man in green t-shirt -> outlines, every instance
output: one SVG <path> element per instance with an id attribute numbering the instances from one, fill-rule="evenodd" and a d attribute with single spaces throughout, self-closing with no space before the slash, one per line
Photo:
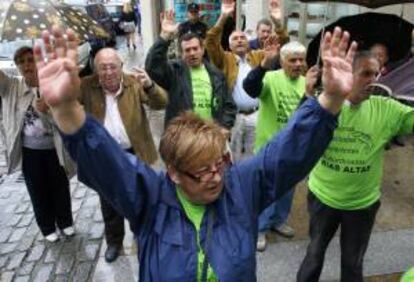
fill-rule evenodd
<path id="1" fill-rule="evenodd" d="M 178 24 L 175 23 L 173 11 L 166 11 L 162 13 L 161 22 L 161 34 L 149 51 L 146 60 L 145 67 L 151 79 L 168 91 L 169 95 L 169 103 L 166 109 L 165 121 L 167 125 L 170 120 L 185 111 L 193 111 L 202 118 L 214 120 L 229 131 L 234 123 L 236 112 L 236 107 L 232 98 L 228 91 L 226 80 L 222 72 L 207 61 L 203 60 L 204 50 L 204 45 L 202 39 L 195 33 L 185 33 L 179 39 L 179 44 L 181 51 L 181 59 L 175 60 L 168 60 L 167 57 L 168 48 L 172 41 L 178 29 Z"/>
<path id="2" fill-rule="evenodd" d="M 315 68 L 311 68 L 308 73 L 305 83 L 305 78 L 302 74 L 305 69 L 305 63 L 306 49 L 301 43 L 292 41 L 286 44 L 280 49 L 280 58 L 282 69 L 275 71 L 268 71 L 271 67 L 274 57 L 278 55 L 278 46 L 270 45 L 265 46 L 265 57 L 259 66 L 250 72 L 243 83 L 244 88 L 251 97 L 259 99 L 259 109 L 255 140 L 255 152 L 258 152 L 274 135 L 284 128 L 288 120 L 298 106 L 305 92 L 311 92 L 316 79 L 310 79 L 316 76 Z M 294 236 L 294 230 L 285 223 L 290 212 L 293 198 L 294 190 L 291 190 L 268 207 L 262 212 L 259 218 L 259 235 L 257 245 L 257 251 L 264 251 L 266 247 L 266 234 L 268 230 L 273 230 L 285 237 L 289 238 Z"/>
<path id="3" fill-rule="evenodd" d="M 384 147 L 391 138 L 396 135 L 412 133 L 414 124 L 414 109 L 389 98 L 377 96 L 371 96 L 370 85 L 375 79 L 380 70 L 379 63 L 372 53 L 365 51 L 360 53 L 355 57 L 353 66 L 354 86 L 347 99 L 347 103 L 343 105 L 339 119 L 339 125 L 328 148 L 311 173 L 309 183 L 308 208 L 310 215 L 310 242 L 304 259 L 298 273 L 298 281 L 318 281 L 322 269 L 326 248 L 339 227 L 341 226 L 340 242 L 341 246 L 341 281 L 363 281 L 363 258 L 366 251 L 376 214 L 380 206 L 380 188 L 383 166 Z"/>

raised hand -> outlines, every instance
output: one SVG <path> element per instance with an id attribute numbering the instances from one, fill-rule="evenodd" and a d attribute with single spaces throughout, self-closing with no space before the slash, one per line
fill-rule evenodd
<path id="1" fill-rule="evenodd" d="M 352 89 L 353 83 L 352 64 L 355 54 L 357 45 L 353 42 L 348 50 L 349 40 L 350 36 L 348 32 L 344 32 L 338 27 L 336 27 L 333 34 L 327 32 L 324 37 L 321 47 L 321 56 L 323 63 L 322 80 L 325 92 L 331 95 L 338 95 L 344 97 L 349 94 Z"/>
<path id="2" fill-rule="evenodd" d="M 133 74 L 134 78 L 140 82 L 144 88 L 144 89 L 147 88 L 151 87 L 153 84 L 153 82 L 147 73 L 144 69 L 136 68 L 134 68 L 133 71 L 134 71 Z"/>
<path id="3" fill-rule="evenodd" d="M 308 69 L 308 70 L 306 73 L 306 93 L 304 93 L 308 96 L 312 96 L 315 95 L 315 86 L 317 82 L 320 71 L 319 67 L 316 65 L 315 65 Z"/>
<path id="4" fill-rule="evenodd" d="M 357 46 L 356 42 L 353 42 L 348 49 L 350 36 L 348 32 L 344 32 L 338 27 L 336 27 L 333 33 L 327 32 L 324 36 L 321 45 L 321 57 L 323 62 L 322 77 L 322 81 L 324 90 L 318 99 L 322 106 L 332 112 L 338 112 L 346 96 L 351 92 L 353 85 L 352 63 L 356 52 Z"/>
<path id="5" fill-rule="evenodd" d="M 273 34 L 266 39 L 263 50 L 264 52 L 264 57 L 261 63 L 261 66 L 266 69 L 270 69 L 273 65 L 274 61 L 279 54 L 280 46 L 277 35 Z"/>
<path id="6" fill-rule="evenodd" d="M 76 100 L 79 93 L 80 83 L 80 79 L 78 75 L 77 58 L 77 51 L 78 41 L 73 31 L 69 29 L 66 33 L 67 39 L 65 39 L 62 31 L 57 28 L 53 28 L 52 32 L 54 40 L 54 45 L 52 45 L 52 35 L 47 31 L 43 31 L 42 38 L 45 46 L 46 56 L 43 55 L 40 46 L 36 45 L 34 49 L 35 60 L 37 65 L 40 91 L 46 103 L 51 107 L 57 107 L 69 100 Z"/>
<path id="7" fill-rule="evenodd" d="M 161 26 L 161 37 L 162 37 L 167 40 L 172 39 L 177 32 L 178 30 L 178 25 L 175 21 L 175 14 L 173 10 L 167 10 L 169 11 L 162 12 L 160 16 Z"/>
<path id="8" fill-rule="evenodd" d="M 282 1 L 284 0 L 269 0 L 269 4 L 268 7 L 270 16 L 275 20 L 281 20 L 282 18 L 283 3 Z"/>
<path id="9" fill-rule="evenodd" d="M 232 15 L 234 13 L 235 9 L 235 1 L 233 0 L 223 0 L 221 6 L 221 15 L 228 17 Z"/>
<path id="10" fill-rule="evenodd" d="M 39 84 L 40 92 L 45 102 L 50 108 L 59 128 L 66 133 L 72 133 L 81 127 L 85 118 L 85 114 L 76 100 L 80 92 L 80 79 L 78 75 L 77 58 L 77 51 L 78 41 L 73 31 L 69 29 L 65 34 L 58 28 L 53 28 L 51 34 L 47 31 L 42 32 L 42 39 L 45 46 L 46 54 L 44 55 L 39 44 L 36 44 L 34 48 L 34 55 L 38 72 Z M 54 39 L 54 43 L 52 46 L 52 35 Z"/>

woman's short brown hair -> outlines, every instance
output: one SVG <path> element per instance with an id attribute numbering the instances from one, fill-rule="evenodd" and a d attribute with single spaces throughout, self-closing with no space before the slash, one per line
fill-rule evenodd
<path id="1" fill-rule="evenodd" d="M 195 114 L 190 112 L 186 112 L 171 120 L 161 138 L 159 150 L 161 157 L 167 166 L 171 165 L 178 170 L 187 171 L 192 169 L 196 169 L 213 162 L 223 155 L 226 147 L 226 138 L 222 131 L 222 127 L 211 121 L 207 121 L 202 119 Z"/>

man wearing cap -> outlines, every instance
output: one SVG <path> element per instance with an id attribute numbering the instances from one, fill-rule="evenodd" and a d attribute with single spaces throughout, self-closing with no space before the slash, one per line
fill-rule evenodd
<path id="1" fill-rule="evenodd" d="M 200 6 L 196 3 L 190 3 L 187 7 L 187 16 L 188 20 L 180 24 L 178 28 L 178 38 L 179 38 L 184 34 L 189 33 L 193 33 L 197 34 L 200 38 L 205 39 L 207 30 L 208 28 L 206 24 L 201 20 L 199 12 L 200 12 Z"/>

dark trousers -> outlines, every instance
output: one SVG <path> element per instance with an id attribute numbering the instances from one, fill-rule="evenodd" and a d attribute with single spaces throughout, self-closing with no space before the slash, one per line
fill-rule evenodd
<path id="1" fill-rule="evenodd" d="M 108 246 L 112 245 L 120 247 L 122 246 L 125 233 L 124 228 L 124 218 L 113 208 L 111 204 L 101 197 L 100 196 L 101 210 L 103 216 L 106 242 Z"/>
<path id="2" fill-rule="evenodd" d="M 309 225 L 310 242 L 308 246 L 306 255 L 300 267 L 297 277 L 297 282 L 309 282 L 318 281 L 322 270 L 326 250 L 338 227 L 341 226 L 340 242 L 341 252 L 341 282 L 363 282 L 363 260 L 367 248 L 374 223 L 376 214 L 380 206 L 380 200 L 367 208 L 353 211 L 333 209 L 319 201 L 313 193 L 309 191 L 308 198 L 308 209 L 310 216 L 310 227 Z"/>
<path id="3" fill-rule="evenodd" d="M 106 242 L 108 246 L 112 245 L 120 247 L 122 246 L 125 233 L 124 226 L 124 217 L 117 212 L 110 203 L 100 196 L 101 210 L 103 216 Z M 132 148 L 124 150 L 130 154 L 134 154 L 134 150 Z"/>
<path id="4" fill-rule="evenodd" d="M 71 202 L 69 186 L 69 181 L 63 168 L 60 164 L 55 150 L 35 150 L 23 147 L 22 152 L 22 171 L 32 203 L 36 221 L 43 235 L 48 235 L 56 231 L 56 225 L 61 229 L 68 227 L 73 225 L 73 221 L 71 209 Z"/>

